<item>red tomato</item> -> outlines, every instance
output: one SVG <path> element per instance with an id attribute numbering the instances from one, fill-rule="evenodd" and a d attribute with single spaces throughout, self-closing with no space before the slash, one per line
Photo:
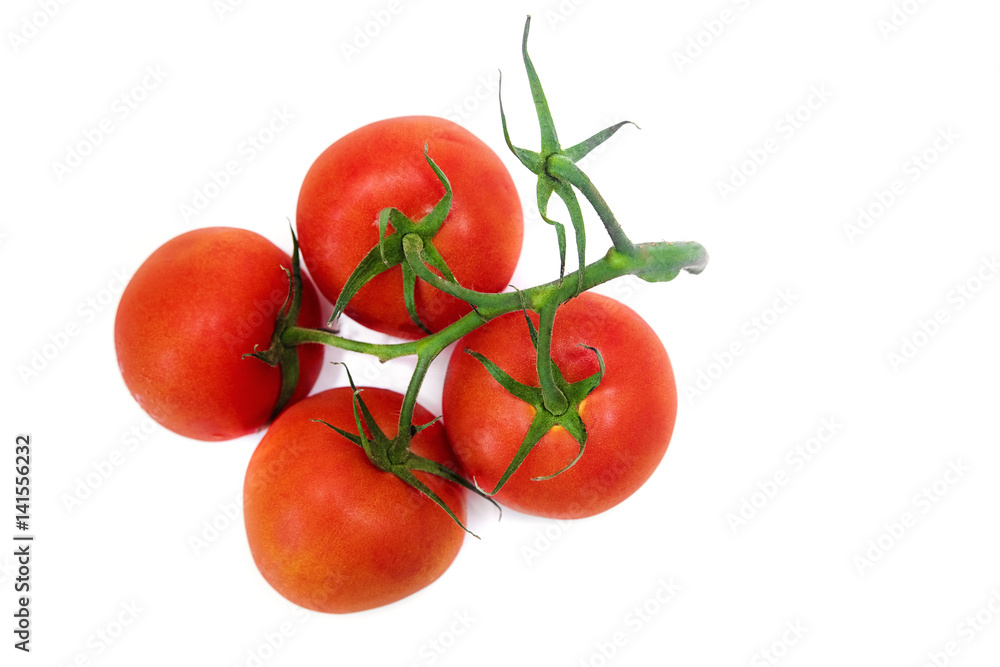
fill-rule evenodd
<path id="1" fill-rule="evenodd" d="M 392 474 L 378 469 L 369 461 L 363 449 L 314 419 L 321 419 L 348 432 L 356 432 L 351 388 L 341 387 L 316 394 L 288 409 L 273 423 L 249 462 L 244 489 L 244 515 L 250 549 L 259 571 L 276 591 L 296 604 L 315 611 L 345 613 L 380 607 L 412 594 L 436 580 L 454 560 L 464 539 L 464 531 L 435 503 Z M 385 389 L 367 388 L 360 394 L 379 427 L 390 437 L 395 436 L 402 395 Z M 440 421 L 415 435 L 410 448 L 414 453 L 449 465 L 453 459 Z M 463 490 L 458 485 L 435 476 L 417 472 L 417 476 L 446 502 L 464 524 L 465 518 Z M 414 424 L 425 424 L 434 417 L 418 404 L 414 413 Z"/>
<path id="2" fill-rule="evenodd" d="M 495 498 L 502 504 L 525 513 L 554 518 L 582 518 L 607 510 L 631 495 L 650 477 L 665 453 L 675 422 L 677 398 L 672 368 L 667 353 L 653 330 L 631 309 L 608 297 L 586 292 L 559 307 L 555 318 L 552 357 L 568 382 L 579 381 L 600 371 L 595 353 L 579 344 L 597 347 L 604 359 L 607 371 L 599 386 L 581 402 L 580 415 L 589 433 L 585 451 L 574 467 L 551 479 L 535 481 L 530 478 L 550 475 L 564 468 L 576 455 L 580 446 L 564 428 L 556 426 L 543 437 Z M 515 312 L 493 320 L 464 338 L 450 361 L 444 386 L 443 403 L 444 421 L 455 452 L 468 476 L 484 489 L 492 490 L 520 447 L 536 409 L 507 392 L 491 377 L 477 359 L 460 351 L 464 346 L 485 356 L 521 383 L 539 387 L 535 353 L 522 312 Z"/>
<path id="3" fill-rule="evenodd" d="M 521 251 L 523 224 L 520 201 L 511 177 L 499 157 L 483 142 L 457 124 L 438 117 L 414 116 L 388 119 L 369 124 L 342 137 L 319 156 L 306 175 L 298 200 L 297 227 L 303 258 L 320 291 L 334 303 L 353 270 L 379 240 L 377 219 L 382 208 L 394 207 L 416 222 L 428 213 L 446 192 L 424 157 L 424 145 L 429 145 L 429 154 L 450 181 L 454 196 L 448 216 L 432 241 L 461 285 L 478 291 L 499 292 L 507 287 Z M 401 267 L 397 266 L 375 277 L 356 294 L 344 312 L 362 325 L 387 334 L 410 339 L 424 335 L 405 310 Z M 417 280 L 415 302 L 421 321 L 432 331 L 440 330 L 471 310 L 466 303 Z"/>
<path id="4" fill-rule="evenodd" d="M 189 231 L 163 244 L 140 266 L 123 292 L 115 320 L 115 344 L 121 373 L 130 392 L 148 414 L 167 429 L 199 440 L 225 440 L 252 433 L 267 425 L 281 388 L 281 370 L 242 354 L 270 347 L 277 315 L 288 293 L 288 279 L 281 267 L 292 268 L 289 256 L 264 237 L 243 229 L 216 227 Z M 292 401 L 303 399 L 317 379 L 324 354 L 322 345 L 299 346 L 300 376 Z M 322 325 L 318 299 L 310 280 L 303 275 L 303 298 L 297 324 L 308 328 Z"/>

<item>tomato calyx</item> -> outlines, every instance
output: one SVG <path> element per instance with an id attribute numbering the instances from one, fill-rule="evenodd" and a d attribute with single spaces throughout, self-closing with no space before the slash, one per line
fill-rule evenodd
<path id="1" fill-rule="evenodd" d="M 539 78 L 527 51 L 527 43 L 531 17 L 527 16 L 522 39 L 522 53 L 541 133 L 540 152 L 514 146 L 509 135 L 501 97 L 500 108 L 504 138 L 508 147 L 526 168 L 538 176 L 536 195 L 538 210 L 543 220 L 556 228 L 560 257 L 560 280 L 565 276 L 566 252 L 566 232 L 563 224 L 548 217 L 547 206 L 553 194 L 559 196 L 568 210 L 575 234 L 579 267 L 585 267 L 586 238 L 583 214 L 574 188 L 582 193 L 592 205 L 604 224 L 617 250 L 624 254 L 631 254 L 635 249 L 605 201 L 589 178 L 576 164 L 581 159 L 627 124 L 636 125 L 630 121 L 623 121 L 602 130 L 585 140 L 566 149 L 561 147 L 551 113 Z M 577 294 L 583 291 L 582 271 L 577 274 Z"/>
<path id="2" fill-rule="evenodd" d="M 588 377 L 573 383 L 567 382 L 556 364 L 551 362 L 552 378 L 567 403 L 559 413 L 552 412 L 547 406 L 543 388 L 522 383 L 516 380 L 485 356 L 467 347 L 463 350 L 479 361 L 487 371 L 508 393 L 534 407 L 534 415 L 522 442 L 506 470 L 488 495 L 496 495 L 521 465 L 528 455 L 546 433 L 556 426 L 562 427 L 577 441 L 579 448 L 573 459 L 562 468 L 552 474 L 530 478 L 534 481 L 550 480 L 573 467 L 584 454 L 587 438 L 587 429 L 579 413 L 582 403 L 599 385 L 605 374 L 605 365 L 601 353 L 594 347 L 581 343 L 581 347 L 591 350 L 596 356 L 599 366 L 599 371 Z M 539 332 L 524 312 L 532 342 L 537 351 L 539 347 Z"/>
<path id="3" fill-rule="evenodd" d="M 407 428 L 401 428 L 394 438 L 389 438 L 376 422 L 361 396 L 363 392 L 356 387 L 347 365 L 342 362 L 335 362 L 345 367 L 352 392 L 352 403 L 357 432 L 353 433 L 332 425 L 319 418 L 312 421 L 325 425 L 364 450 L 370 462 L 381 471 L 392 474 L 431 500 L 447 513 L 451 519 L 466 532 L 480 540 L 478 535 L 467 528 L 442 498 L 416 476 L 416 472 L 428 473 L 455 483 L 490 501 L 502 515 L 502 510 L 497 502 L 453 469 L 437 461 L 413 453 L 409 447 L 412 437 L 439 421 L 440 417 L 421 425 L 412 424 Z"/>
<path id="4" fill-rule="evenodd" d="M 270 347 L 262 352 L 256 344 L 253 352 L 244 354 L 242 358 L 253 357 L 273 367 L 280 367 L 282 377 L 278 398 L 269 419 L 271 422 L 287 405 L 295 391 L 299 377 L 299 357 L 294 345 L 286 345 L 281 338 L 289 328 L 295 326 L 301 309 L 302 285 L 298 243 L 294 230 L 291 230 L 293 245 L 291 269 L 282 267 L 289 281 L 289 291 L 278 312 Z"/>
<path id="5" fill-rule="evenodd" d="M 415 302 L 416 274 L 409 263 L 405 261 L 403 240 L 408 235 L 416 235 L 423 243 L 423 254 L 425 261 L 439 271 L 446 281 L 458 285 L 457 280 L 431 241 L 447 217 L 452 202 L 453 192 L 447 177 L 430 157 L 425 143 L 424 157 L 445 189 L 445 193 L 430 212 L 418 222 L 413 221 L 396 208 L 388 207 L 381 210 L 378 217 L 379 231 L 379 241 L 366 255 L 350 275 L 338 297 L 330 321 L 331 326 L 337 321 L 350 301 L 364 285 L 376 276 L 396 266 L 402 266 L 405 307 L 413 322 L 427 334 L 431 333 L 419 316 Z M 394 231 L 390 234 L 386 233 L 390 223 Z"/>

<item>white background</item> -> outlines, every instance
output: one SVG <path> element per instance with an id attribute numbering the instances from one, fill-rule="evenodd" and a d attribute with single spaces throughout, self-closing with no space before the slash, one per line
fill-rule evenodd
<path id="1" fill-rule="evenodd" d="M 14 435 L 28 431 L 33 439 L 33 653 L 13 650 L 13 547 L 0 547 L 2 664 L 397 665 L 846 665 L 995 665 L 1000 653 L 1000 561 L 997 405 L 1000 284 L 988 262 L 1000 252 L 997 193 L 1000 4 L 983 0 L 908 2 L 892 27 L 893 1 L 532 2 L 486 3 L 426 0 L 391 3 L 243 2 L 222 13 L 211 0 L 151 4 L 108 0 L 54 3 L 47 19 L 36 0 L 8 0 L 3 8 L 0 263 L 4 325 L 2 523 L 4 544 L 14 532 L 11 475 Z M 249 556 L 238 506 L 244 469 L 259 436 L 221 443 L 193 442 L 150 425 L 119 379 L 111 334 L 122 272 L 132 272 L 159 244 L 188 229 L 219 224 L 251 228 L 289 249 L 286 226 L 308 165 L 330 142 L 368 121 L 405 114 L 449 115 L 483 138 L 508 164 L 526 204 L 526 248 L 514 283 L 527 287 L 555 277 L 555 234 L 533 214 L 533 179 L 503 146 L 495 74 L 502 69 L 511 131 L 517 144 L 537 148 L 537 131 L 518 49 L 526 13 L 535 16 L 529 46 L 566 146 L 619 119 L 634 120 L 585 165 L 633 240 L 700 240 L 712 254 L 707 271 L 658 286 L 622 280 L 601 290 L 627 302 L 656 328 L 671 355 L 682 396 L 673 443 L 655 476 L 627 502 L 598 517 L 565 524 L 507 513 L 500 524 L 485 503 L 470 501 L 472 538 L 440 581 L 398 604 L 348 617 L 299 613 L 265 584 Z M 186 220 L 179 209 L 270 120 L 276 108 L 295 117 L 197 216 Z M 351 357 L 365 383 L 402 389 L 409 374 L 405 361 L 385 368 Z M 61 179 L 54 166 L 108 118 L 113 130 Z M 818 434 L 825 419 L 839 425 L 805 464 L 793 452 Z M 437 411 L 443 365 L 439 363 L 420 400 Z M 590 259 L 605 251 L 609 240 L 591 215 Z M 752 174 L 725 200 L 719 189 L 736 168 Z M 848 234 L 861 206 L 876 213 L 866 230 Z M 94 475 L 117 449 L 122 461 L 106 480 Z M 80 330 L 61 349 L 46 346 L 72 323 Z M 344 51 L 366 28 L 376 35 L 348 58 Z M 340 368 L 330 366 L 317 387 L 342 384 Z M 774 150 L 761 167 L 743 163 L 769 145 Z M 25 371 L 43 348 L 50 354 L 36 375 Z M 121 95 L 141 100 L 122 118 Z M 680 588 L 667 603 L 662 581 Z M 770 311 L 784 292 L 793 305 Z"/>

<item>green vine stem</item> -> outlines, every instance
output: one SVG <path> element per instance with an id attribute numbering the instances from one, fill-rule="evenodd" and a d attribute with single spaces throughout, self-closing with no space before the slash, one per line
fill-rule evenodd
<path id="1" fill-rule="evenodd" d="M 570 274 L 567 280 L 558 280 L 518 292 L 483 293 L 461 288 L 431 272 L 427 266 L 416 259 L 416 245 L 411 240 L 408 260 L 422 279 L 445 291 L 460 290 L 459 296 L 476 305 L 476 309 L 445 328 L 416 341 L 393 344 L 373 344 L 346 338 L 331 331 L 290 326 L 279 336 L 282 346 L 291 347 L 307 343 L 317 343 L 374 356 L 383 362 L 405 356 L 417 355 L 418 364 L 406 393 L 400 421 L 400 450 L 408 446 L 407 433 L 419 389 L 431 363 L 444 349 L 493 318 L 528 307 L 532 311 L 554 319 L 557 306 L 576 296 L 578 280 L 576 274 Z M 634 245 L 634 252 L 626 255 L 611 247 L 603 258 L 586 266 L 582 272 L 582 287 L 586 290 L 619 277 L 634 275 L 649 282 L 665 282 L 673 279 L 683 270 L 697 275 L 707 265 L 708 255 L 703 246 L 694 242 L 653 242 Z M 543 317 L 539 338 L 539 352 L 545 344 L 551 346 L 551 323 L 546 336 Z M 559 404 L 557 397 L 552 407 L 545 406 L 558 415 Z M 552 388 L 559 391 L 553 380 Z"/>
<path id="2" fill-rule="evenodd" d="M 287 328 L 281 338 L 283 344 L 292 346 L 306 343 L 317 343 L 374 356 L 384 362 L 396 358 L 418 354 L 422 349 L 438 347 L 442 349 L 474 330 L 484 322 L 504 314 L 520 310 L 525 303 L 536 313 L 550 301 L 564 302 L 575 294 L 575 273 L 567 277 L 573 280 L 554 281 L 518 292 L 484 293 L 466 290 L 473 298 L 478 308 L 442 330 L 418 340 L 392 344 L 373 344 L 342 337 L 328 330 L 313 329 L 291 326 Z M 586 266 L 583 272 L 584 291 L 625 275 L 634 275 L 648 282 L 666 282 L 672 280 L 683 270 L 693 274 L 701 273 L 708 261 L 708 253 L 702 245 L 696 242 L 652 242 L 636 244 L 634 254 L 625 255 L 612 248 L 600 259 Z M 427 270 L 427 276 L 434 287 L 455 286 Z"/>
<path id="3" fill-rule="evenodd" d="M 589 178 L 575 163 L 572 159 L 560 154 L 551 155 L 547 162 L 547 171 L 552 177 L 566 182 L 577 188 L 587 199 L 598 214 L 605 226 L 617 250 L 625 254 L 633 252 L 635 247 L 625 234 L 606 201 Z"/>
<path id="4" fill-rule="evenodd" d="M 551 355 L 551 348 L 554 324 L 557 309 L 561 302 L 542 297 L 543 305 L 538 309 L 539 321 L 537 336 L 537 367 L 544 408 L 553 415 L 562 415 L 568 407 L 568 402 L 565 395 L 556 384 L 554 365 Z"/>

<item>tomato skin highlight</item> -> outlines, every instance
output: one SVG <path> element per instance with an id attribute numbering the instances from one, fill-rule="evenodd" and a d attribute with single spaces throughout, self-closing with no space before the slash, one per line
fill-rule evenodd
<path id="1" fill-rule="evenodd" d="M 356 432 L 350 387 L 341 387 L 318 393 L 288 409 L 272 425 L 250 460 L 244 486 L 244 516 L 250 549 L 258 569 L 276 591 L 295 604 L 318 612 L 341 613 L 361 611 L 389 604 L 417 592 L 437 579 L 454 560 L 464 539 L 464 531 L 435 503 L 391 474 L 375 468 L 361 448 L 314 419 L 321 419 L 348 432 Z M 361 395 L 380 428 L 390 437 L 394 436 L 403 396 L 387 389 L 365 388 Z M 411 445 L 412 452 L 455 467 L 443 426 L 439 422 L 415 435 Z M 458 485 L 424 473 L 415 474 L 441 497 L 464 523 L 465 519 L 464 491 Z M 427 410 L 417 404 L 413 423 L 422 424 L 434 419 Z"/>
<path id="2" fill-rule="evenodd" d="M 587 292 L 563 304 L 556 313 L 552 357 L 568 382 L 579 381 L 600 371 L 596 355 L 580 343 L 597 348 L 605 359 L 606 373 L 600 385 L 581 403 L 580 415 L 588 431 L 586 450 L 574 467 L 551 479 L 535 481 L 530 478 L 554 474 L 572 461 L 580 446 L 563 427 L 554 427 L 539 442 L 495 498 L 505 506 L 535 516 L 569 519 L 591 516 L 611 508 L 629 497 L 651 476 L 667 449 L 675 422 L 677 402 L 676 387 L 668 355 L 654 331 L 630 308 L 608 297 Z M 508 393 L 475 358 L 461 351 L 467 347 L 486 356 L 519 382 L 539 387 L 535 355 L 523 313 L 515 312 L 496 318 L 462 339 L 452 357 L 446 375 L 443 398 L 444 422 L 455 452 L 469 478 L 491 491 L 515 455 L 534 416 L 534 408 Z M 537 327 L 537 316 L 530 314 Z"/>
<path id="3" fill-rule="evenodd" d="M 424 158 L 424 145 L 452 185 L 453 199 L 448 216 L 432 241 L 461 285 L 482 292 L 501 292 L 507 287 L 520 255 L 523 233 L 523 221 L 519 195 L 502 161 L 487 145 L 452 120 L 427 116 L 411 116 L 381 120 L 362 127 L 337 140 L 316 159 L 305 178 L 298 199 L 297 226 L 303 258 L 321 293 L 334 303 L 355 267 L 378 242 L 378 214 L 384 207 L 394 207 L 416 222 L 431 211 L 446 191 Z M 374 278 L 359 291 L 350 302 L 344 314 L 367 327 L 396 337 L 415 339 L 425 335 L 410 318 L 403 299 L 402 272 L 398 265 Z M 438 331 L 470 311 L 468 304 L 417 280 L 415 301 L 421 320 L 432 331 Z"/>
<path id="4" fill-rule="evenodd" d="M 267 424 L 280 392 L 281 371 L 259 360 L 241 357 L 258 345 L 262 350 L 270 347 L 277 315 L 288 293 L 288 279 L 281 267 L 292 268 L 289 256 L 264 237 L 247 230 L 224 227 L 196 229 L 175 237 L 153 252 L 134 274 L 122 294 L 115 319 L 115 346 L 122 376 L 133 397 L 154 420 L 178 434 L 201 440 L 225 440 L 256 432 Z M 318 378 L 324 352 L 322 345 L 299 345 L 300 378 L 291 402 L 303 399 Z M 320 303 L 310 280 L 303 275 L 303 295 L 298 325 L 315 328 L 321 325 Z"/>

